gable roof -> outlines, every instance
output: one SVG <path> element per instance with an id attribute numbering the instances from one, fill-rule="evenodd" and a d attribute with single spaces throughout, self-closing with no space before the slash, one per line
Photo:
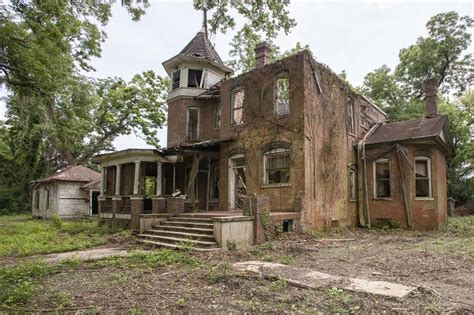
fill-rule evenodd
<path id="1" fill-rule="evenodd" d="M 391 122 L 380 125 L 369 137 L 366 142 L 367 145 L 376 144 L 395 142 L 399 141 L 414 140 L 439 137 L 448 147 L 452 146 L 447 123 L 448 123 L 447 116 L 443 115 L 434 117 L 395 122 Z M 441 138 L 445 136 L 445 140 Z"/>
<path id="2" fill-rule="evenodd" d="M 38 183 L 53 181 L 65 181 L 84 182 L 88 182 L 100 179 L 101 174 L 87 167 L 79 165 L 77 166 L 71 166 L 62 171 L 53 174 L 47 177 L 37 180 Z"/>

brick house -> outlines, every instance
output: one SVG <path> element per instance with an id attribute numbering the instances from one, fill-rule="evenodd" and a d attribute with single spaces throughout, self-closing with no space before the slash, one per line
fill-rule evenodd
<path id="1" fill-rule="evenodd" d="M 216 237 L 216 231 L 234 220 L 249 230 L 246 219 L 251 221 L 250 235 L 244 242 L 258 242 L 263 240 L 263 231 L 269 224 L 276 230 L 290 230 L 298 226 L 305 230 L 343 225 L 397 224 L 418 229 L 435 228 L 446 219 L 446 159 L 453 153 L 446 117 L 436 115 L 436 81 L 426 81 L 428 116 L 422 119 L 392 123 L 386 122 L 386 114 L 368 99 L 354 91 L 327 67 L 315 61 L 310 52 L 304 51 L 269 64 L 269 48 L 264 42 L 256 47 L 256 68 L 233 78 L 232 70 L 225 66 L 204 32 L 199 32 L 181 52 L 162 64 L 173 82 L 168 97 L 168 148 L 159 150 L 128 150 L 100 155 L 94 159 L 103 166 L 103 186 L 100 207 L 104 215 L 119 217 L 124 204 L 129 205 L 122 218 L 131 219 L 137 229 L 152 226 L 145 220 L 172 222 L 177 215 L 179 222 L 198 220 L 213 227 L 215 240 L 222 246 L 222 235 Z M 154 239 L 165 242 L 167 237 L 157 232 Z M 145 166 L 140 163 L 142 155 L 147 157 Z M 262 212 L 268 214 L 268 220 L 263 220 Z M 216 228 L 216 222 L 221 222 L 223 226 Z"/>

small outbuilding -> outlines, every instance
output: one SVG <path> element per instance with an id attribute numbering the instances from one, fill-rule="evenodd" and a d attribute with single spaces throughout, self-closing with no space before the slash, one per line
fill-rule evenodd
<path id="1" fill-rule="evenodd" d="M 97 197 L 99 193 L 99 188 L 100 184 L 101 174 L 87 167 L 81 166 L 71 166 L 62 171 L 58 172 L 34 182 L 32 193 L 32 213 L 34 217 L 40 217 L 47 218 L 56 215 L 62 218 L 71 218 L 87 216 L 94 214 L 94 204 L 97 210 Z"/>

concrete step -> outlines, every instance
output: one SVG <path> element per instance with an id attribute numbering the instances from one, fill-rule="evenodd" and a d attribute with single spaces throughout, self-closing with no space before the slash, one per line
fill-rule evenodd
<path id="1" fill-rule="evenodd" d="M 142 238 L 164 243 L 172 244 L 176 244 L 180 245 L 181 242 L 189 244 L 194 247 L 217 247 L 217 243 L 214 241 L 202 241 L 193 239 L 177 237 L 165 236 L 160 235 L 148 234 L 145 233 L 143 234 L 136 235 L 140 238 Z"/>
<path id="2" fill-rule="evenodd" d="M 176 249 L 180 249 L 184 247 L 178 244 L 177 244 L 162 242 L 155 241 L 147 239 L 138 239 L 138 242 L 145 244 L 149 246 L 158 247 L 169 248 Z M 215 251 L 220 249 L 221 248 L 215 247 L 209 247 L 205 248 L 193 247 L 192 250 L 197 251 Z"/>
<path id="3" fill-rule="evenodd" d="M 212 223 L 211 219 L 209 218 L 191 217 L 184 216 L 180 216 L 178 217 L 172 217 L 168 218 L 168 221 L 188 222 L 197 223 Z"/>
<path id="4" fill-rule="evenodd" d="M 163 222 L 159 225 L 170 225 L 175 226 L 190 227 L 195 228 L 212 229 L 213 227 L 213 223 L 206 223 L 196 222 L 176 221 L 168 221 L 168 220 Z"/>
<path id="5" fill-rule="evenodd" d="M 211 228 L 203 228 L 185 227 L 173 225 L 167 225 L 164 223 L 160 224 L 162 225 L 154 225 L 153 228 L 155 230 L 163 230 L 181 232 L 187 232 L 197 234 L 209 235 L 213 236 L 213 229 Z"/>
<path id="6" fill-rule="evenodd" d="M 150 234 L 163 236 L 167 236 L 179 238 L 196 239 L 194 240 L 209 241 L 214 242 L 214 238 L 212 234 L 207 234 L 189 233 L 188 230 L 182 231 L 173 231 L 163 230 L 158 228 L 156 229 L 148 230 L 147 229 L 146 234 Z"/>

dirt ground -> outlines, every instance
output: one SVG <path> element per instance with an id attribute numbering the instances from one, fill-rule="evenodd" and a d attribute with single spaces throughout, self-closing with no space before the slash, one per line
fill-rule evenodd
<path id="1" fill-rule="evenodd" d="M 301 234 L 285 234 L 281 240 L 263 244 L 245 251 L 224 251 L 201 253 L 186 252 L 198 261 L 199 265 L 175 264 L 161 266 L 133 267 L 133 265 L 82 263 L 42 278 L 40 291 L 26 304 L 16 309 L 50 311 L 54 309 L 77 314 L 90 314 L 106 311 L 138 314 L 164 312 L 223 313 L 234 312 L 310 313 L 315 311 L 361 313 L 373 312 L 381 313 L 431 312 L 474 313 L 474 274 L 473 270 L 474 254 L 472 237 L 461 237 L 439 233 L 415 232 L 396 230 L 354 230 L 342 231 L 338 234 L 323 235 L 323 239 Z M 345 291 L 329 287 L 316 290 L 311 290 L 294 287 L 281 280 L 267 280 L 248 274 L 242 274 L 232 269 L 231 263 L 245 260 L 263 260 L 310 268 L 319 271 L 337 275 L 389 281 L 415 286 L 419 288 L 403 300 Z M 349 238 L 356 239 L 351 241 L 341 240 Z"/>

